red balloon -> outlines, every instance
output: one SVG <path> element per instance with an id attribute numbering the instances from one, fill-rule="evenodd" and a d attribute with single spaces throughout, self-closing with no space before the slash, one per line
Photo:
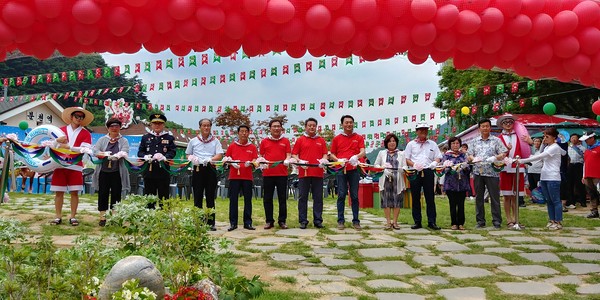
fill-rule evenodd
<path id="1" fill-rule="evenodd" d="M 522 12 L 530 16 L 534 16 L 542 12 L 544 8 L 545 2 L 546 1 L 532 0 L 522 0 Z"/>
<path id="2" fill-rule="evenodd" d="M 476 55 L 476 65 L 483 69 L 489 70 L 493 68 L 495 66 L 495 62 L 498 60 L 496 55 L 494 54 L 493 54 L 480 53 Z"/>
<path id="3" fill-rule="evenodd" d="M 458 35 L 456 46 L 457 49 L 462 52 L 467 53 L 474 53 L 480 50 L 482 46 L 482 40 L 481 36 L 477 34 L 472 34 L 474 35 Z"/>
<path id="4" fill-rule="evenodd" d="M 99 21 L 102 16 L 102 11 L 101 7 L 92 0 L 80 0 L 75 2 L 72 8 L 72 14 L 75 19 L 81 23 L 86 24 L 93 24 Z"/>
<path id="5" fill-rule="evenodd" d="M 79 54 L 81 51 L 80 45 L 72 38 L 70 38 L 67 42 L 57 45 L 57 49 L 63 56 L 68 57 L 73 57 Z"/>
<path id="6" fill-rule="evenodd" d="M 323 1 L 325 6 L 330 10 L 333 11 L 337 10 L 342 7 L 343 3 L 344 5 L 344 0 L 330 0 L 326 1 Z"/>
<path id="7" fill-rule="evenodd" d="M 592 105 L 592 110 L 596 115 L 600 115 L 600 100 L 595 101 Z"/>
<path id="8" fill-rule="evenodd" d="M 502 12 L 498 9 L 493 7 L 491 7 L 484 10 L 481 15 L 481 29 L 485 32 L 492 32 L 496 31 L 500 29 L 504 23 L 504 16 Z"/>
<path id="9" fill-rule="evenodd" d="M 160 35 L 154 35 L 149 41 L 144 43 L 143 46 L 145 49 L 152 53 L 158 53 L 163 51 L 167 49 L 168 47 L 167 43 L 165 41 L 166 39 Z"/>
<path id="10" fill-rule="evenodd" d="M 279 35 L 282 41 L 289 43 L 293 43 L 298 41 L 302 38 L 304 31 L 304 23 L 299 18 L 295 18 L 289 22 L 283 25 L 280 31 Z"/>
<path id="11" fill-rule="evenodd" d="M 76 24 L 72 27 L 72 32 L 74 39 L 82 45 L 92 45 L 98 38 L 100 33 L 98 27 L 92 25 Z"/>
<path id="12" fill-rule="evenodd" d="M 428 57 L 427 56 L 423 57 L 416 56 L 414 53 L 409 50 L 407 57 L 410 62 L 416 65 L 418 65 L 422 64 L 426 62 Z"/>
<path id="13" fill-rule="evenodd" d="M 300 43 L 289 44 L 288 46 L 286 50 L 286 51 L 290 57 L 295 58 L 301 58 L 305 55 L 307 51 L 305 47 Z"/>
<path id="14" fill-rule="evenodd" d="M 119 37 L 125 35 L 130 32 L 133 27 L 133 17 L 130 11 L 122 7 L 114 7 L 110 12 L 108 16 L 107 23 L 109 31 L 114 35 Z"/>
<path id="15" fill-rule="evenodd" d="M 391 47 L 400 53 L 407 51 L 409 47 L 413 44 L 410 37 L 410 30 L 407 26 L 397 25 L 392 31 L 392 42 Z"/>
<path id="16" fill-rule="evenodd" d="M 327 40 L 327 33 L 323 31 L 318 31 L 310 29 L 306 29 L 302 40 L 307 49 L 313 49 L 320 48 Z"/>
<path id="17" fill-rule="evenodd" d="M 579 52 L 580 47 L 579 42 L 575 37 L 571 36 L 567 36 L 559 39 L 555 41 L 553 45 L 554 53 L 557 57 L 562 58 L 569 58 L 573 56 Z"/>
<path id="18" fill-rule="evenodd" d="M 364 31 L 360 31 L 355 34 L 353 38 L 349 43 L 349 48 L 355 53 L 362 50 L 368 45 L 368 40 L 367 35 Z"/>
<path id="19" fill-rule="evenodd" d="M 260 15 L 266 10 L 267 6 L 267 0 L 244 0 L 243 3 L 243 7 L 248 13 L 249 14 L 253 16 L 258 16 Z"/>
<path id="20" fill-rule="evenodd" d="M 558 36 L 565 36 L 571 34 L 577 27 L 579 23 L 577 15 L 572 11 L 565 10 L 559 13 L 553 18 L 554 24 L 554 33 Z"/>
<path id="21" fill-rule="evenodd" d="M 196 12 L 196 17 L 198 21 L 205 29 L 212 30 L 218 30 L 224 26 L 226 17 L 224 12 L 221 8 L 217 7 L 205 6 L 201 6 L 203 7 L 198 8 Z"/>
<path id="22" fill-rule="evenodd" d="M 433 44 L 434 48 L 439 51 L 442 52 L 447 52 L 451 50 L 455 47 L 456 43 L 456 36 L 453 31 L 443 31 L 438 34 Z"/>
<path id="23" fill-rule="evenodd" d="M 27 28 L 34 24 L 35 16 L 33 12 L 26 6 L 15 1 L 7 2 L 2 9 L 2 17 L 5 22 L 9 25 L 15 28 Z"/>
<path id="24" fill-rule="evenodd" d="M 511 35 L 517 37 L 522 37 L 526 35 L 531 31 L 532 27 L 532 23 L 531 19 L 527 16 L 522 14 L 520 14 L 508 21 L 507 26 L 507 32 Z"/>
<path id="25" fill-rule="evenodd" d="M 577 54 L 571 58 L 567 59 L 563 62 L 563 66 L 564 70 L 570 74 L 577 76 L 581 76 L 586 73 L 589 69 L 591 65 L 591 60 L 589 56 L 581 54 Z"/>
<path id="26" fill-rule="evenodd" d="M 411 1 L 411 12 L 414 18 L 419 21 L 423 22 L 427 22 L 432 21 L 437 11 L 437 3 L 433 0 L 421 0 L 419 1 Z"/>
<path id="27" fill-rule="evenodd" d="M 465 70 L 469 68 L 474 65 L 475 61 L 475 57 L 473 55 L 457 51 L 454 56 L 453 63 L 456 69 L 459 70 Z"/>
<path id="28" fill-rule="evenodd" d="M 534 67 L 540 67 L 545 65 L 550 62 L 554 53 L 553 49 L 550 45 L 546 43 L 541 43 L 543 44 L 536 45 L 530 49 L 527 53 L 525 58 L 527 63 Z"/>
<path id="29" fill-rule="evenodd" d="M 62 1 L 50 0 L 35 0 L 35 2 L 36 12 L 41 15 L 45 16 L 45 17 L 50 19 L 58 17 L 62 9 L 63 3 Z"/>
<path id="30" fill-rule="evenodd" d="M 267 7 L 267 18 L 272 22 L 277 24 L 281 24 L 285 23 L 289 21 L 294 17 L 295 13 L 295 8 L 293 4 L 287 0 L 269 0 Z"/>
<path id="31" fill-rule="evenodd" d="M 15 37 L 15 32 L 12 31 L 4 22 L 0 21 L 0 46 L 4 47 L 5 46 L 9 44 L 14 42 Z"/>
<path id="32" fill-rule="evenodd" d="M 481 24 L 481 19 L 477 13 L 467 10 L 465 10 L 460 12 L 458 16 L 458 20 L 456 26 L 458 32 L 462 34 L 468 35 L 476 32 L 480 28 Z"/>
<path id="33" fill-rule="evenodd" d="M 543 40 L 550 36 L 554 28 L 554 20 L 549 15 L 545 14 L 540 14 L 532 19 L 532 28 L 530 34 L 531 38 L 538 41 Z"/>
<path id="34" fill-rule="evenodd" d="M 358 22 L 363 22 L 367 21 L 371 19 L 376 16 L 377 10 L 377 4 L 375 0 L 352 0 L 351 9 L 351 14 L 354 20 Z"/>
<path id="35" fill-rule="evenodd" d="M 437 63 L 442 63 L 448 60 L 453 54 L 452 52 L 445 52 L 434 50 L 432 50 L 430 55 L 431 59 Z"/>
<path id="36" fill-rule="evenodd" d="M 496 53 L 501 49 L 504 42 L 504 36 L 501 31 L 496 31 L 496 32 L 485 34 L 483 34 L 482 39 L 482 52 L 488 54 L 492 54 Z"/>
<path id="37" fill-rule="evenodd" d="M 185 43 L 181 43 L 179 44 L 170 46 L 170 49 L 173 54 L 177 56 L 184 56 L 188 55 L 191 51 L 191 47 L 189 44 Z"/>
<path id="38" fill-rule="evenodd" d="M 131 31 L 131 37 L 133 41 L 140 44 L 149 41 L 153 34 L 153 29 L 151 24 L 146 19 L 142 18 L 139 19 L 136 19 L 133 25 L 133 27 Z"/>
<path id="39" fill-rule="evenodd" d="M 262 42 L 258 36 L 254 35 L 248 35 L 244 40 L 242 44 L 242 48 L 244 53 L 250 57 L 258 56 L 262 47 Z"/>
<path id="40" fill-rule="evenodd" d="M 175 23 L 173 19 L 167 15 L 169 14 L 164 10 L 158 10 L 154 12 L 153 11 L 152 17 L 153 27 L 156 32 L 162 34 L 166 33 L 170 31 L 174 28 Z"/>
<path id="41" fill-rule="evenodd" d="M 353 21 L 349 17 L 343 16 L 338 18 L 334 21 L 332 26 L 330 35 L 329 37 L 332 43 L 337 44 L 344 44 L 351 40 L 354 35 L 356 31 L 356 28 Z"/>
<path id="42" fill-rule="evenodd" d="M 582 54 L 592 55 L 596 53 L 600 50 L 600 43 L 597 41 L 600 41 L 600 29 L 593 27 L 589 27 L 582 30 L 577 36 L 578 40 L 580 44 L 580 50 Z"/>
<path id="43" fill-rule="evenodd" d="M 414 43 L 419 46 L 426 46 L 430 44 L 435 40 L 436 34 L 436 30 L 435 26 L 431 23 L 419 23 L 412 27 L 411 34 L 411 38 Z"/>
<path id="44" fill-rule="evenodd" d="M 434 21 L 434 23 L 437 29 L 444 30 L 451 28 L 458 21 L 459 15 L 459 10 L 455 5 L 449 4 L 443 6 L 438 9 Z"/>
<path id="45" fill-rule="evenodd" d="M 169 14 L 173 19 L 178 20 L 184 20 L 189 18 L 193 15 L 196 10 L 196 2 L 192 0 L 169 0 L 168 3 L 167 10 Z"/>
<path id="46" fill-rule="evenodd" d="M 69 38 L 71 34 L 70 25 L 63 21 L 59 20 L 56 20 L 47 24 L 47 35 L 50 40 L 51 41 L 57 44 L 65 43 Z M 2 44 L 1 39 L 0 37 L 0 44 Z M 0 36 L 2 36 L 1 32 Z"/>
<path id="47" fill-rule="evenodd" d="M 582 2 L 578 4 L 573 8 L 573 12 L 578 16 L 579 24 L 583 26 L 591 25 L 595 23 L 600 17 L 600 8 L 596 2 L 587 0 Z"/>
<path id="48" fill-rule="evenodd" d="M 176 26 L 176 30 L 179 36 L 183 40 L 187 42 L 194 42 L 198 41 L 202 38 L 204 34 L 204 30 L 195 19 L 189 19 L 184 21 L 178 26 Z"/>
<path id="49" fill-rule="evenodd" d="M 320 114 L 321 117 L 325 117 L 326 113 L 325 111 L 321 111 Z"/>
<path id="50" fill-rule="evenodd" d="M 392 0 L 388 1 L 388 12 L 389 12 L 391 16 L 398 18 L 403 16 L 410 10 L 411 2 L 410 0 Z"/>
<path id="51" fill-rule="evenodd" d="M 150 0 L 124 0 L 125 3 L 133 7 L 141 7 L 146 5 L 149 1 Z"/>
<path id="52" fill-rule="evenodd" d="M 507 17 L 513 17 L 517 15 L 521 10 L 522 5 L 522 1 L 520 0 L 503 0 L 501 1 L 496 1 L 495 4 L 498 9 Z"/>
<path id="53" fill-rule="evenodd" d="M 331 14 L 327 7 L 321 4 L 316 4 L 309 8 L 305 15 L 306 24 L 310 27 L 318 30 L 326 28 L 329 24 L 331 20 Z"/>
<path id="54" fill-rule="evenodd" d="M 373 48 L 377 50 L 381 50 L 385 49 L 389 47 L 392 39 L 390 30 L 388 28 L 381 26 L 375 26 L 369 33 L 369 43 Z"/>
<path id="55" fill-rule="evenodd" d="M 232 39 L 241 39 L 245 35 L 246 29 L 246 25 L 243 18 L 239 13 L 231 12 L 227 15 L 223 29 L 226 36 Z"/>

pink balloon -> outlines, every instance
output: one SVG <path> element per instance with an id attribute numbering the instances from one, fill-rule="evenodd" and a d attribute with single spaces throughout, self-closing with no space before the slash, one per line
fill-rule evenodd
<path id="1" fill-rule="evenodd" d="M 437 3 L 433 0 L 422 0 L 418 1 L 411 1 L 411 12 L 414 18 L 419 21 L 423 22 L 427 22 L 431 21 L 434 17 L 437 11 Z"/>
<path id="2" fill-rule="evenodd" d="M 142 19 L 136 19 L 133 25 L 133 27 L 131 32 L 131 36 L 132 40 L 136 42 L 141 44 L 146 42 L 149 41 L 153 34 L 153 29 L 151 24 L 144 18 L 140 18 Z"/>
<path id="3" fill-rule="evenodd" d="M 481 27 L 482 31 L 487 32 L 492 32 L 496 31 L 500 29 L 504 23 L 504 16 L 502 12 L 498 9 L 493 7 L 491 7 L 484 10 L 481 15 Z"/>
<path id="4" fill-rule="evenodd" d="M 435 49 L 441 52 L 447 52 L 451 50 L 455 47 L 456 43 L 456 36 L 453 31 L 443 31 L 438 34 L 437 35 L 435 40 L 433 44 L 434 49 Z"/>
<path id="5" fill-rule="evenodd" d="M 530 35 L 532 39 L 538 41 L 543 40 L 550 36 L 554 28 L 554 23 L 553 18 L 546 14 L 540 14 L 533 18 L 532 23 L 532 27 Z"/>
<path id="6" fill-rule="evenodd" d="M 596 2 L 587 0 L 578 4 L 574 7 L 573 12 L 578 16 L 579 24 L 583 26 L 591 25 L 595 23 L 596 21 L 600 19 L 600 8 Z"/>
<path id="7" fill-rule="evenodd" d="M 410 11 L 411 1 L 409 0 L 389 0 L 387 8 L 388 8 L 388 12 L 394 17 L 398 18 L 403 16 L 406 14 Z"/>
<path id="8" fill-rule="evenodd" d="M 109 31 L 114 35 L 119 37 L 125 35 L 130 32 L 133 27 L 133 17 L 130 11 L 122 7 L 114 7 L 110 12 L 107 19 L 107 23 Z"/>
<path id="9" fill-rule="evenodd" d="M 177 32 L 182 39 L 187 42 L 195 42 L 200 40 L 203 36 L 204 30 L 195 19 L 188 19 L 188 20 L 181 22 L 179 26 L 176 27 Z"/>
<path id="10" fill-rule="evenodd" d="M 580 31 L 577 37 L 580 44 L 580 50 L 582 54 L 592 55 L 596 53 L 600 50 L 600 35 L 600 29 L 593 27 L 589 27 Z"/>
<path id="11" fill-rule="evenodd" d="M 397 25 L 392 29 L 392 42 L 391 47 L 400 53 L 402 52 L 406 52 L 412 45 L 410 29 L 407 26 Z"/>
<path id="12" fill-rule="evenodd" d="M 375 17 L 377 13 L 377 5 L 376 0 L 352 0 L 351 7 L 351 12 L 352 18 L 358 22 L 364 22 L 369 20 Z"/>
<path id="13" fill-rule="evenodd" d="M 412 27 L 411 34 L 411 38 L 415 45 L 422 46 L 426 46 L 430 44 L 435 40 L 436 34 L 436 30 L 435 26 L 431 23 L 419 23 Z"/>
<path id="14" fill-rule="evenodd" d="M 295 8 L 293 4 L 287 0 L 269 0 L 267 7 L 267 16 L 270 21 L 277 24 L 281 24 L 285 23 L 289 21 L 294 17 L 295 13 Z"/>
<path id="15" fill-rule="evenodd" d="M 81 23 L 86 24 L 93 24 L 99 21 L 102 16 L 102 11 L 101 7 L 91 0 L 81 0 L 76 2 L 75 2 L 72 8 L 72 14 L 75 19 Z"/>
<path id="16" fill-rule="evenodd" d="M 331 21 L 331 14 L 327 7 L 321 4 L 316 4 L 309 8 L 306 14 L 305 18 L 307 25 L 314 29 L 323 29 L 327 27 Z"/>
<path id="17" fill-rule="evenodd" d="M 466 53 L 474 53 L 480 50 L 482 46 L 482 39 L 480 35 L 476 34 L 472 35 L 458 35 L 457 39 L 456 48 L 460 51 Z"/>
<path id="18" fill-rule="evenodd" d="M 295 18 L 289 22 L 283 25 L 280 32 L 280 36 L 283 41 L 289 43 L 297 42 L 302 38 L 304 31 L 304 23 L 299 18 Z"/>
<path id="19" fill-rule="evenodd" d="M 579 52 L 580 47 L 579 42 L 575 37 L 571 36 L 567 36 L 554 41 L 553 46 L 554 53 L 557 57 L 562 58 L 569 58 L 573 56 Z"/>
<path id="20" fill-rule="evenodd" d="M 349 17 L 343 16 L 335 20 L 332 26 L 330 36 L 330 40 L 335 44 L 343 44 L 351 40 L 355 33 L 356 29 L 353 21 Z"/>
<path id="21" fill-rule="evenodd" d="M 434 21 L 435 26 L 439 30 L 445 30 L 451 28 L 458 20 L 459 16 L 459 12 L 458 8 L 454 5 L 449 4 L 443 6 L 438 9 Z"/>
<path id="22" fill-rule="evenodd" d="M 381 50 L 386 49 L 390 46 L 392 39 L 390 30 L 388 28 L 381 26 L 377 26 L 370 30 L 369 35 L 369 43 L 373 49 L 377 50 Z"/>
<path id="23" fill-rule="evenodd" d="M 72 28 L 72 33 L 75 40 L 82 45 L 92 45 L 98 38 L 100 33 L 98 27 L 90 25 L 79 24 L 75 24 Z"/>
<path id="24" fill-rule="evenodd" d="M 247 11 L 249 15 L 254 16 L 258 16 L 260 15 L 266 10 L 267 6 L 267 0 L 244 0 L 243 3 L 243 8 Z"/>
<path id="25" fill-rule="evenodd" d="M 63 2 L 62 1 L 50 0 L 35 0 L 35 2 L 36 12 L 41 15 L 45 16 L 45 17 L 50 19 L 55 18 L 59 16 L 63 6 Z"/>
<path id="26" fill-rule="evenodd" d="M 513 17 L 517 15 L 520 11 L 522 6 L 522 1 L 520 0 L 502 0 L 500 1 L 496 1 L 495 4 L 498 9 L 507 17 Z"/>
<path id="27" fill-rule="evenodd" d="M 482 39 L 482 52 L 488 54 L 493 54 L 498 52 L 501 48 L 504 42 L 504 36 L 501 31 L 496 31 L 496 32 L 485 34 L 483 34 Z"/>
<path id="28" fill-rule="evenodd" d="M 546 43 L 535 45 L 529 49 L 526 55 L 525 59 L 527 63 L 534 67 L 540 67 L 545 65 L 550 62 L 554 54 L 552 46 Z"/>
<path id="29" fill-rule="evenodd" d="M 223 29 L 226 36 L 232 39 L 236 40 L 241 39 L 244 35 L 246 31 L 246 25 L 244 20 L 242 16 L 235 12 L 231 12 L 227 14 L 225 22 Z"/>
<path id="30" fill-rule="evenodd" d="M 481 18 L 474 12 L 468 10 L 464 10 L 459 13 L 457 22 L 456 27 L 459 33 L 467 35 L 474 33 L 480 28 L 481 24 Z"/>
<path id="31" fill-rule="evenodd" d="M 529 16 L 534 16 L 542 12 L 544 8 L 545 4 L 545 0 L 522 0 L 522 13 L 523 13 Z"/>
<path id="32" fill-rule="evenodd" d="M 508 21 L 507 26 L 507 32 L 511 35 L 517 37 L 522 37 L 526 35 L 531 31 L 532 27 L 532 23 L 531 19 L 527 16 L 522 14 L 520 14 Z"/>
<path id="33" fill-rule="evenodd" d="M 589 56 L 581 54 L 576 55 L 563 61 L 563 66 L 564 70 L 573 75 L 577 76 L 581 76 L 586 73 L 589 69 L 591 65 L 591 60 Z"/>
<path id="34" fill-rule="evenodd" d="M 200 24 L 206 29 L 211 30 L 216 30 L 220 29 L 224 26 L 226 17 L 224 12 L 221 8 L 217 7 L 205 6 L 201 6 L 203 7 L 198 8 L 196 12 L 196 18 Z"/>
<path id="35" fill-rule="evenodd" d="M 20 29 L 29 27 L 33 24 L 35 20 L 35 16 L 33 12 L 26 6 L 15 1 L 7 2 L 2 9 L 2 17 L 4 22 L 8 25 Z"/>
<path id="36" fill-rule="evenodd" d="M 562 11 L 556 15 L 553 19 L 554 23 L 554 31 L 555 35 L 560 36 L 565 36 L 571 34 L 577 27 L 579 23 L 577 15 L 572 11 Z"/>

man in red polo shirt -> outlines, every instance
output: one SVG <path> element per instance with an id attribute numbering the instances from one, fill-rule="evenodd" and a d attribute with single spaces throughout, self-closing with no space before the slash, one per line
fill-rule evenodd
<path id="1" fill-rule="evenodd" d="M 301 229 L 306 229 L 308 224 L 308 219 L 307 215 L 309 191 L 312 191 L 313 199 L 313 223 L 316 228 L 323 228 L 323 220 L 322 216 L 323 206 L 323 177 L 324 171 L 322 167 L 327 161 L 327 148 L 325 140 L 317 134 L 317 120 L 313 118 L 308 118 L 305 122 L 305 131 L 303 135 L 298 138 L 292 151 L 293 158 L 297 160 L 300 168 L 298 173 L 299 181 L 299 193 L 298 204 L 299 220 Z M 307 164 L 314 165 L 318 164 L 321 166 L 308 166 Z"/>
<path id="2" fill-rule="evenodd" d="M 223 162 L 232 161 L 237 161 L 230 164 L 229 181 L 229 199 L 230 197 L 229 214 L 230 226 L 227 231 L 232 231 L 237 229 L 238 217 L 238 199 L 240 192 L 244 195 L 244 207 L 243 216 L 244 228 L 250 230 L 256 230 L 252 225 L 252 190 L 253 186 L 252 163 L 258 156 L 257 149 L 255 145 L 250 142 L 248 138 L 250 131 L 249 126 L 245 125 L 238 126 L 238 139 L 233 142 L 227 149 Z"/>
<path id="3" fill-rule="evenodd" d="M 341 117 L 341 124 L 343 131 L 333 139 L 331 146 L 331 157 L 335 160 L 345 163 L 345 171 L 337 175 L 338 189 L 337 209 L 338 213 L 338 229 L 341 230 L 345 229 L 344 220 L 345 199 L 349 189 L 350 191 L 351 205 L 353 217 L 353 227 L 357 230 L 361 229 L 359 218 L 359 210 L 358 191 L 360 176 L 357 166 L 360 158 L 365 157 L 365 145 L 364 138 L 353 131 L 354 127 L 354 118 L 348 114 Z"/>
<path id="4" fill-rule="evenodd" d="M 287 217 L 287 194 L 288 172 L 287 168 L 291 154 L 290 140 L 282 136 L 283 127 L 280 119 L 274 119 L 269 122 L 270 135 L 261 141 L 260 146 L 260 151 L 261 157 L 256 161 L 262 161 L 266 163 L 283 160 L 285 162 L 274 167 L 270 167 L 269 164 L 262 164 L 261 166 L 263 177 L 264 195 L 263 199 L 266 221 L 265 229 L 269 229 L 274 227 L 273 206 L 273 198 L 276 187 L 279 206 L 278 223 L 281 229 L 287 229 L 286 221 Z"/>

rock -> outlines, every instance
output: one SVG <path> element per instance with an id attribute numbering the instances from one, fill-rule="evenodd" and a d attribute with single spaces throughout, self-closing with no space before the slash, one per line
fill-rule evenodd
<path id="1" fill-rule="evenodd" d="M 205 294 L 209 295 L 214 299 L 218 299 L 218 294 L 220 290 L 220 287 L 215 284 L 211 281 L 206 278 L 193 285 L 193 287 L 201 291 Z M 156 298 L 159 299 L 163 299 L 161 298 Z"/>
<path id="2" fill-rule="evenodd" d="M 112 298 L 112 294 L 121 289 L 124 282 L 130 279 L 139 279 L 139 286 L 146 287 L 157 295 L 157 299 L 164 299 L 165 292 L 164 281 L 161 274 L 151 261 L 142 256 L 130 256 L 120 260 L 114 265 L 102 284 L 99 293 L 99 300 L 108 300 Z"/>

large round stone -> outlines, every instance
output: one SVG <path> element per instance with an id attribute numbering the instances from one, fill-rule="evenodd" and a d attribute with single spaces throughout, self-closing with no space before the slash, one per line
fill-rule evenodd
<path id="1" fill-rule="evenodd" d="M 129 256 L 117 262 L 106 277 L 100 288 L 99 295 L 99 300 L 109 300 L 112 298 L 112 294 L 121 289 L 124 282 L 130 279 L 138 279 L 140 287 L 146 287 L 157 295 L 157 299 L 164 299 L 165 292 L 164 281 L 161 274 L 151 261 L 142 256 Z"/>

